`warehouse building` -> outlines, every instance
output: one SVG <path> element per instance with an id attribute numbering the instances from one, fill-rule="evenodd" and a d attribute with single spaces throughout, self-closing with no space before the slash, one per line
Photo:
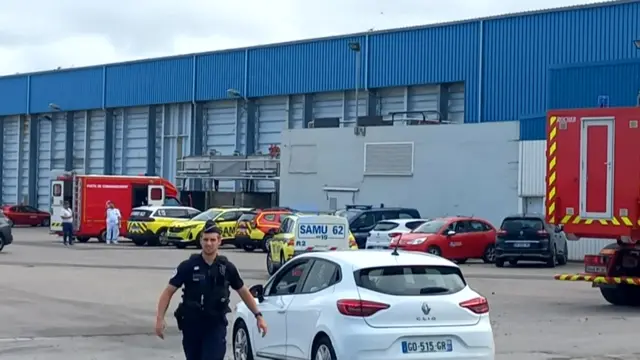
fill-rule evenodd
<path id="1" fill-rule="evenodd" d="M 0 203 L 28 203 L 47 210 L 51 177 L 65 171 L 92 174 L 158 174 L 187 189 L 211 188 L 211 179 L 219 178 L 219 191 L 275 192 L 277 181 L 247 182 L 236 164 L 252 168 L 253 174 L 271 172 L 272 163 L 244 160 L 247 155 L 266 153 L 276 145 L 281 149 L 280 200 L 283 205 L 331 208 L 350 202 L 394 204 L 410 200 L 427 215 L 458 212 L 482 214 L 494 222 L 506 213 L 518 211 L 543 212 L 544 197 L 545 111 L 556 108 L 635 105 L 640 87 L 640 51 L 633 43 L 640 38 L 640 1 L 632 0 L 523 13 L 428 26 L 358 34 L 288 43 L 89 67 L 0 77 L 0 156 L 2 160 Z M 381 196 L 390 188 L 413 189 L 407 196 Z M 200 174 L 205 161 L 219 162 L 213 174 Z M 423 116 L 427 123 L 441 122 L 453 125 L 419 126 Z M 183 156 L 197 159 L 197 170 L 183 160 Z M 403 169 L 393 156 L 410 159 Z M 485 215 L 488 200 L 493 199 L 493 206 Z M 271 175 L 251 176 L 256 179 L 271 179 Z M 445 186 L 455 190 L 442 193 Z"/>

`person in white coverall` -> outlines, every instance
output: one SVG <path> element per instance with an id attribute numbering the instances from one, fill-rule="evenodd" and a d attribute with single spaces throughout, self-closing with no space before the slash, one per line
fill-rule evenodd
<path id="1" fill-rule="evenodd" d="M 115 206 L 113 202 L 109 201 L 107 202 L 106 219 L 107 228 L 106 231 L 106 244 L 118 244 L 119 230 L 121 218 L 121 214 L 119 210 Z"/>

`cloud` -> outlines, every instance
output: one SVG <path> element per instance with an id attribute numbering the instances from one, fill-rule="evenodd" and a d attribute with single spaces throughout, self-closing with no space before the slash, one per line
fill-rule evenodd
<path id="1" fill-rule="evenodd" d="M 72 0 L 25 0 L 5 2 L 0 13 L 0 73 L 5 74 L 51 69 L 58 67 L 82 66 L 150 57 L 225 49 L 363 31 L 373 28 L 377 30 L 451 21 L 520 11 L 579 4 L 586 1 L 562 0 L 513 1 L 509 0 L 451 0 L 445 1 L 417 0 L 245 0 L 223 1 L 199 0 L 96 0 L 92 1 Z"/>

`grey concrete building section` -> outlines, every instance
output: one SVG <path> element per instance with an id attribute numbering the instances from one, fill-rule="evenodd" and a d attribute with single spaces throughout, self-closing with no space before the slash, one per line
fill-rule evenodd
<path id="1" fill-rule="evenodd" d="M 39 229 L 15 229 L 16 243 L 8 247 L 0 255 L 0 358 L 4 360 L 126 360 L 183 359 L 179 334 L 172 319 L 168 317 L 169 327 L 166 340 L 158 339 L 152 335 L 157 296 L 172 273 L 173 266 L 193 252 L 168 249 L 139 249 L 127 244 L 111 247 L 97 243 L 80 244 L 74 249 L 65 248 Z M 598 292 L 584 283 L 557 282 L 550 279 L 558 271 L 575 272 L 581 269 L 576 265 L 555 269 L 527 266 L 500 269 L 480 263 L 470 263 L 462 267 L 470 285 L 489 299 L 497 349 L 497 360 L 627 360 L 640 358 L 640 345 L 637 341 L 637 324 L 640 314 L 632 309 L 615 308 L 605 304 Z M 237 264 L 249 285 L 266 280 L 263 253 L 248 253 L 228 249 L 224 253 Z M 232 359 L 229 347 L 228 358 Z"/>
<path id="2" fill-rule="evenodd" d="M 518 180 L 518 146 L 519 126 L 516 122 L 457 125 L 367 127 L 365 136 L 355 136 L 353 128 L 313 129 L 286 130 L 282 132 L 280 205 L 301 207 L 305 210 L 329 210 L 333 198 L 338 207 L 353 203 L 377 205 L 383 203 L 387 206 L 409 206 L 418 208 L 424 217 L 464 214 L 482 217 L 498 225 L 504 215 L 517 212 L 518 206 L 517 184 Z M 365 174 L 366 143 L 413 143 L 413 176 L 377 176 Z M 393 162 L 399 159 L 390 158 L 384 160 Z"/>

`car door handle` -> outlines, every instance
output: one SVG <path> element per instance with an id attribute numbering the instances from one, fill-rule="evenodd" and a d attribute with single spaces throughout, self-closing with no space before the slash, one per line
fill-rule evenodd
<path id="1" fill-rule="evenodd" d="M 286 309 L 279 309 L 278 308 L 277 313 L 282 314 L 284 314 L 286 311 Z"/>

